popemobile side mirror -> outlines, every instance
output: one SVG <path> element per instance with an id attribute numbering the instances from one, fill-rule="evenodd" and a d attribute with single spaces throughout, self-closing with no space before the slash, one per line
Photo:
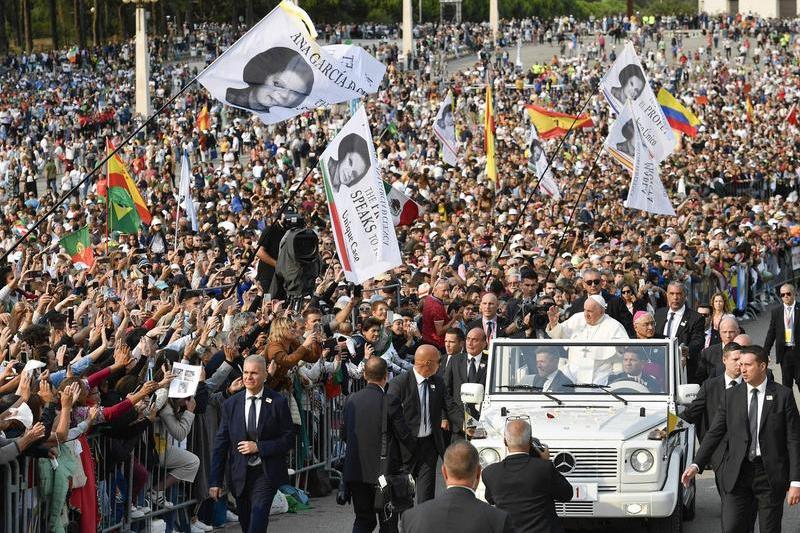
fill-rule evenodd
<path id="1" fill-rule="evenodd" d="M 483 384 L 475 383 L 465 383 L 461 385 L 460 392 L 460 397 L 463 404 L 473 404 L 480 405 L 482 402 L 484 397 L 485 389 Z"/>
<path id="2" fill-rule="evenodd" d="M 696 384 L 678 384 L 677 401 L 678 405 L 689 405 L 696 398 L 700 388 L 700 385 Z"/>

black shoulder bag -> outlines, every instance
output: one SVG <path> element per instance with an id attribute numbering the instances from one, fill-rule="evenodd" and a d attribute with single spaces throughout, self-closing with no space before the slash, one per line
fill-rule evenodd
<path id="1" fill-rule="evenodd" d="M 414 506 L 415 490 L 415 484 L 412 477 L 409 473 L 389 474 L 388 469 L 389 460 L 388 431 L 388 396 L 384 395 L 382 411 L 382 426 L 381 449 L 378 484 L 376 488 L 374 505 L 376 513 L 381 513 L 386 521 L 395 513 L 399 514 Z"/>

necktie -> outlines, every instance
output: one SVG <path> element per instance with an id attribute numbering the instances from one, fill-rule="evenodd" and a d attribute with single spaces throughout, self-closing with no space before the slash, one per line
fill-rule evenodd
<path id="1" fill-rule="evenodd" d="M 748 414 L 750 434 L 751 438 L 748 456 L 751 461 L 756 458 L 757 453 L 758 435 L 758 389 L 752 389 L 749 411 Z"/>
<path id="2" fill-rule="evenodd" d="M 256 440 L 257 427 L 256 412 L 256 404 L 257 396 L 252 396 L 247 399 L 251 401 L 248 412 L 247 427 L 247 432 L 249 439 Z"/>
<path id="3" fill-rule="evenodd" d="M 467 381 L 470 383 L 477 383 L 477 371 L 474 358 L 470 358 L 470 363 L 468 373 Z"/>
<path id="4" fill-rule="evenodd" d="M 666 338 L 668 338 L 668 339 L 672 337 L 672 322 L 675 314 L 674 312 L 670 312 L 667 324 Z"/>
<path id="5" fill-rule="evenodd" d="M 486 332 L 487 344 L 490 342 L 493 336 L 493 321 L 489 320 L 491 321 L 487 321 L 487 330 Z"/>
<path id="6" fill-rule="evenodd" d="M 429 383 L 427 379 L 422 380 L 422 392 L 420 400 L 421 406 L 421 423 L 423 432 L 428 432 L 430 429 L 429 411 L 428 400 Z"/>
<path id="7" fill-rule="evenodd" d="M 729 383 L 729 388 L 733 387 L 737 385 L 737 381 L 735 380 L 731 380 Z"/>

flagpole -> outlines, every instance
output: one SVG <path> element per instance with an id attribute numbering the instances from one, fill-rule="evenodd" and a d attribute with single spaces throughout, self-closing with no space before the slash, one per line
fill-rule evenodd
<path id="1" fill-rule="evenodd" d="M 592 89 L 588 97 L 584 102 L 569 127 L 556 149 L 547 160 L 547 166 L 537 180 L 536 184 L 527 197 L 514 222 L 511 229 L 504 240 L 502 246 L 495 257 L 497 261 L 505 249 L 518 226 L 520 221 L 524 215 L 527 208 L 537 190 L 539 189 L 541 181 L 550 169 L 556 154 L 560 152 L 567 139 L 575 129 L 575 126 L 597 90 L 598 83 Z"/>
<path id="2" fill-rule="evenodd" d="M 45 212 L 28 231 L 28 234 L 32 233 L 58 209 L 64 201 L 74 194 L 100 169 L 115 155 L 169 106 L 190 87 L 197 81 L 198 77 L 196 77 L 191 80 L 172 96 L 144 121 L 117 146 L 110 152 L 76 185 L 57 200 L 52 207 Z M 12 246 L 0 256 L 0 264 L 4 263 L 8 256 L 26 239 L 23 237 L 16 240 Z"/>

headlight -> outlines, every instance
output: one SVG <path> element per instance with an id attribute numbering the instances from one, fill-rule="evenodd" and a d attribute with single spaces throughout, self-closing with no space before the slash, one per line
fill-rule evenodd
<path id="1" fill-rule="evenodd" d="M 647 471 L 653 467 L 654 463 L 654 456 L 649 450 L 643 449 L 637 449 L 631 454 L 630 461 L 632 468 L 636 471 L 642 473 Z"/>
<path id="2" fill-rule="evenodd" d="M 493 448 L 483 448 L 479 453 L 479 458 L 482 468 L 484 468 L 489 465 L 500 461 L 500 455 L 498 451 Z"/>

